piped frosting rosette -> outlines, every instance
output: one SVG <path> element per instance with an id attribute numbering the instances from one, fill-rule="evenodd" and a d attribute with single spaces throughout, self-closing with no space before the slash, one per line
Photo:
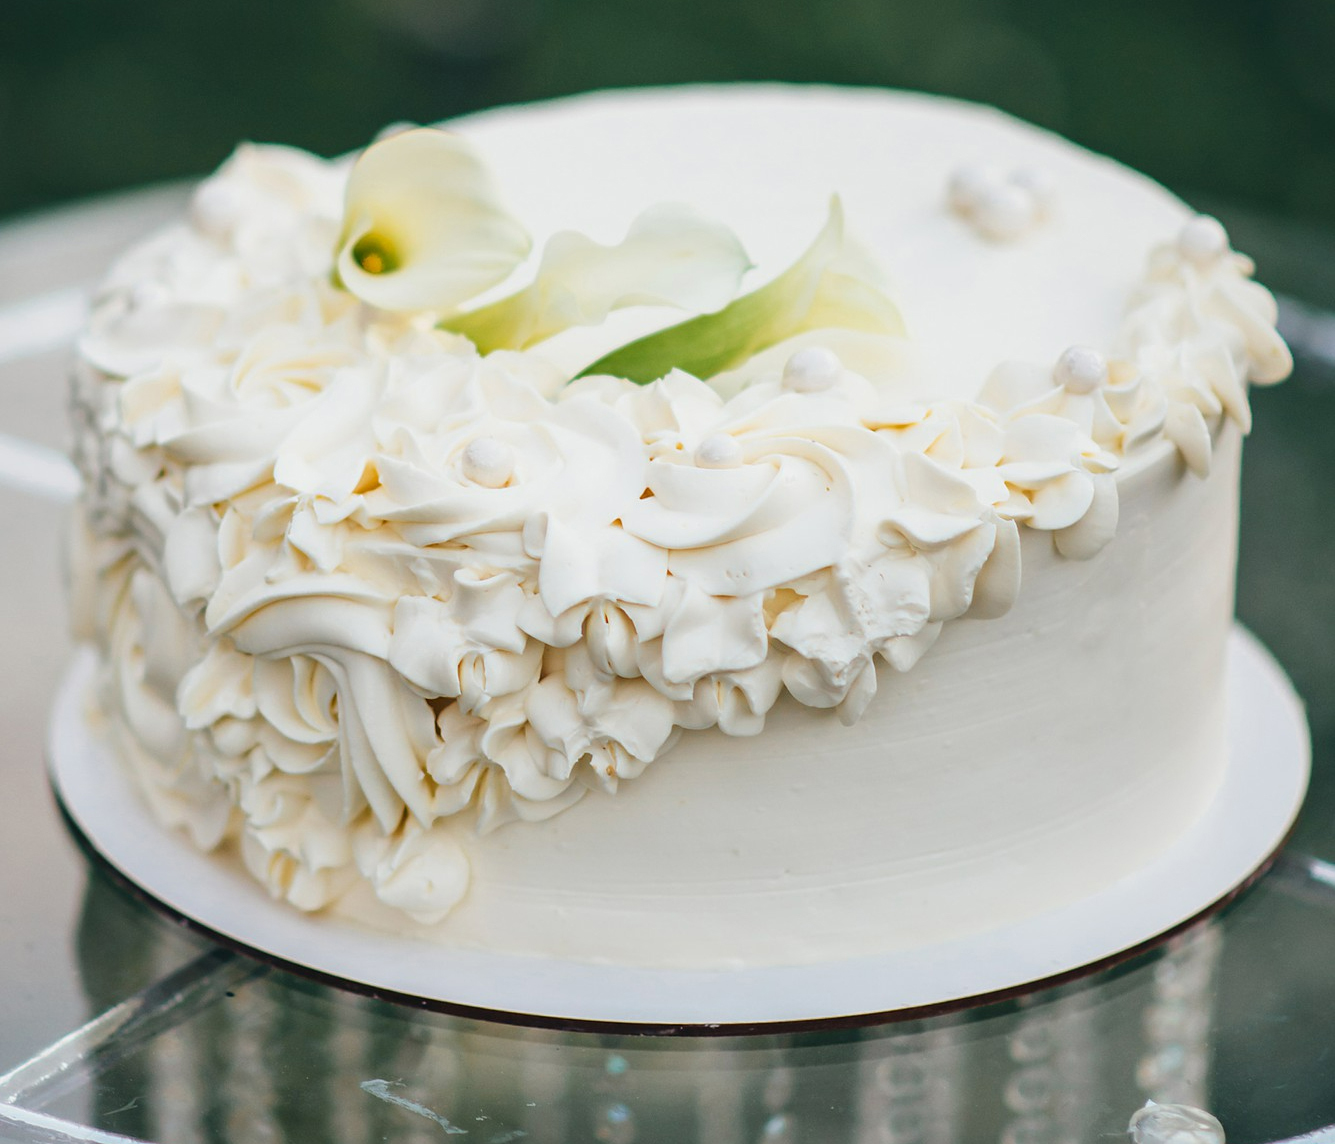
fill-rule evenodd
<path id="1" fill-rule="evenodd" d="M 855 722 L 877 691 L 877 663 L 909 672 L 949 621 L 1004 614 L 1020 590 L 1020 527 L 1048 532 L 1065 556 L 1092 557 L 1117 528 L 1117 467 L 1165 438 L 1203 475 L 1213 432 L 1226 415 L 1247 426 L 1246 383 L 1278 380 L 1289 367 L 1269 297 L 1211 220 L 1198 220 L 1157 253 L 1112 346 L 1071 348 L 1057 363 L 1003 363 L 971 401 L 905 402 L 895 389 L 843 365 L 849 336 L 900 338 L 893 309 L 843 242 L 839 209 L 803 259 L 771 284 L 734 299 L 746 259 L 726 228 L 680 209 L 648 211 L 616 247 L 557 235 L 528 285 L 469 309 L 471 296 L 501 284 L 527 253 L 527 239 L 495 202 L 479 162 L 453 138 L 412 131 L 413 177 L 406 182 L 390 139 L 353 171 L 284 149 L 245 148 L 197 193 L 191 221 L 150 240 L 111 273 L 81 348 L 78 457 L 88 479 L 80 566 L 95 571 L 82 624 L 105 652 L 102 706 L 156 814 L 207 847 L 233 836 L 254 876 L 301 908 L 321 908 L 361 879 L 387 904 L 427 924 L 443 918 L 468 890 L 467 832 L 556 815 L 592 789 L 613 792 L 665 756 L 679 736 L 715 727 L 727 735 L 758 735 L 781 696 Z M 573 381 L 529 347 L 572 321 L 598 325 L 612 308 L 678 304 L 697 316 L 610 354 Z"/>

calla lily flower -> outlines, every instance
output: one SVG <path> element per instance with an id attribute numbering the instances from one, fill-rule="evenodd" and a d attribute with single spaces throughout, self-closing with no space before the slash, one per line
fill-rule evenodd
<path id="1" fill-rule="evenodd" d="M 834 196 L 825 227 L 798 261 L 772 281 L 741 297 L 715 313 L 701 315 L 631 342 L 587 367 L 580 376 L 607 374 L 647 385 L 677 368 L 704 380 L 736 367 L 761 351 L 804 332 L 819 329 L 840 329 L 892 335 L 904 333 L 901 315 L 891 300 L 870 280 L 870 269 L 845 240 L 842 203 Z"/>
<path id="2" fill-rule="evenodd" d="M 461 137 L 438 129 L 412 129 L 373 144 L 359 158 L 350 173 L 346 190 L 344 220 L 337 253 L 337 273 L 344 287 L 364 301 L 388 311 L 451 310 L 505 279 L 528 254 L 531 242 L 523 227 L 503 210 L 484 165 Z"/>
<path id="3" fill-rule="evenodd" d="M 475 311 L 446 317 L 441 326 L 469 337 L 483 354 L 499 349 L 522 349 L 573 326 L 597 325 L 613 310 L 636 305 L 662 305 L 707 312 L 717 310 L 732 299 L 750 261 L 733 231 L 683 205 L 659 204 L 637 216 L 622 243 L 606 247 L 575 231 L 556 233 L 546 245 L 532 285 Z"/>

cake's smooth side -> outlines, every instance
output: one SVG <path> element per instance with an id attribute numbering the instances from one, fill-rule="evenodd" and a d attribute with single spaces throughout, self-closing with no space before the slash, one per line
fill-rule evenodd
<path id="1" fill-rule="evenodd" d="M 800 963 L 878 953 L 980 932 L 1078 900 L 1153 861 L 1182 836 L 1214 797 L 1226 764 L 1224 693 L 1225 646 L 1233 611 L 1239 435 L 1230 425 L 1216 444 L 1215 470 L 1205 482 L 1189 475 L 1169 451 L 1119 481 L 1122 511 L 1115 541 L 1089 562 L 1062 558 L 1043 533 L 1023 536 L 1025 584 L 1016 607 L 1002 619 L 949 623 L 931 653 L 905 676 L 882 668 L 878 699 L 854 728 L 789 700 L 776 707 L 761 737 L 737 741 L 712 730 L 688 736 L 658 765 L 611 797 L 595 791 L 554 819 L 463 839 L 474 873 L 469 894 L 435 936 L 444 943 L 517 953 L 673 967 Z M 375 924 L 399 925 L 381 906 L 355 895 L 337 909 Z"/>

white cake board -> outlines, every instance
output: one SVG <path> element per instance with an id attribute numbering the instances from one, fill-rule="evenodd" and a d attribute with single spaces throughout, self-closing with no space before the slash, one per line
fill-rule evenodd
<path id="1" fill-rule="evenodd" d="M 1142 949 L 1216 908 L 1250 882 L 1284 844 L 1308 784 L 1310 749 L 1304 709 L 1283 672 L 1254 637 L 1237 627 L 1229 644 L 1230 759 L 1221 789 L 1201 820 L 1153 865 L 1078 903 L 976 935 L 889 954 L 815 965 L 714 971 L 648 970 L 449 949 L 372 931 L 335 919 L 310 917 L 275 899 L 241 870 L 196 851 L 183 835 L 166 831 L 153 820 L 124 771 L 85 722 L 86 698 L 95 663 L 91 651 L 80 653 L 61 686 L 51 718 L 49 748 L 54 787 L 68 817 L 94 852 L 157 905 L 222 941 L 301 973 L 380 995 L 493 1019 L 565 1026 L 633 1027 L 643 1031 L 728 1032 L 886 1019 L 1007 996 L 1027 987 L 1102 967 Z"/>

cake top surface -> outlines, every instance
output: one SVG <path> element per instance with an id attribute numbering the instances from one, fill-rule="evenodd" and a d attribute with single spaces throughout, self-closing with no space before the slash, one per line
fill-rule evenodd
<path id="1" fill-rule="evenodd" d="M 909 336 L 902 384 L 916 397 L 974 398 L 996 365 L 1009 359 L 1051 363 L 1071 344 L 1107 345 L 1115 334 L 1129 295 L 1143 275 L 1148 251 L 1177 233 L 1192 212 L 1146 176 L 987 107 L 931 96 L 870 90 L 768 85 L 601 93 L 469 116 L 450 125 L 474 142 L 494 173 L 506 203 L 535 235 L 535 249 L 553 232 L 571 227 L 604 242 L 617 241 L 644 206 L 661 201 L 686 202 L 732 227 L 755 264 L 754 279 L 768 280 L 793 262 L 818 231 L 832 193 L 842 197 L 849 235 L 866 247 L 884 274 Z M 952 178 L 977 169 L 1042 185 L 1043 215 L 1008 238 L 989 238 L 947 205 Z M 611 331 L 575 332 L 547 350 L 569 367 L 586 364 L 611 336 L 666 321 L 660 314 L 619 315 Z"/>

